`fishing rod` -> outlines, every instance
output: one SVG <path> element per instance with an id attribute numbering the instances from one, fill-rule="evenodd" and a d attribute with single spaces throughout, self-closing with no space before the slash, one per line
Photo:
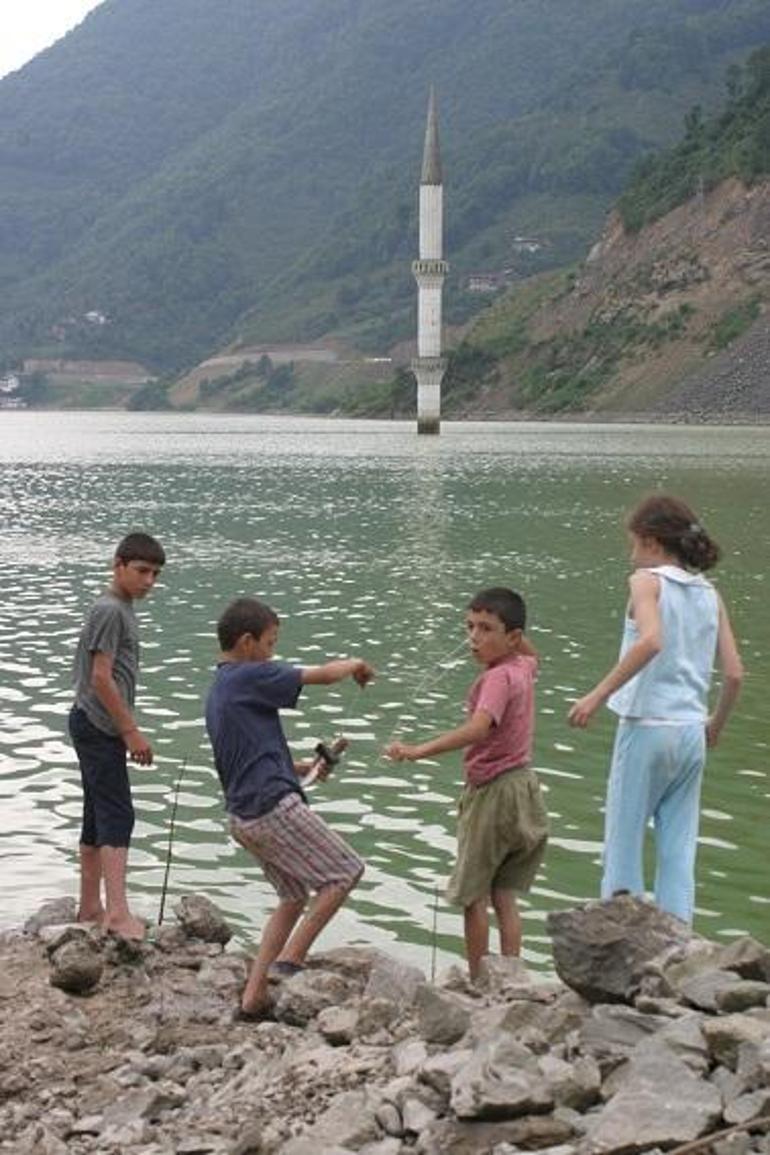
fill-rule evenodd
<path id="1" fill-rule="evenodd" d="M 169 828 L 169 833 L 165 867 L 158 918 L 158 926 L 162 926 L 172 858 L 176 816 L 180 789 L 187 765 L 187 758 L 184 757 L 179 774 L 174 786 L 173 800 Z"/>

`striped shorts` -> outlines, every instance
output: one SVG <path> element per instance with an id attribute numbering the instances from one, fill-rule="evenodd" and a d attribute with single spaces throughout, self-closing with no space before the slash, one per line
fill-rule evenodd
<path id="1" fill-rule="evenodd" d="M 296 793 L 285 796 L 269 813 L 255 819 L 243 819 L 230 815 L 230 831 L 234 839 L 260 863 L 266 877 L 281 899 L 306 900 L 309 894 L 333 885 L 350 889 L 357 883 L 364 871 L 364 862 L 343 839 L 328 827 Z"/>

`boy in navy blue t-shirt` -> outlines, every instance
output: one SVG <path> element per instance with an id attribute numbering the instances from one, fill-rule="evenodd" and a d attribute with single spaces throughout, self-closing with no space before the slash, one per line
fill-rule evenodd
<path id="1" fill-rule="evenodd" d="M 371 665 L 360 659 L 337 659 L 317 667 L 301 667 L 272 659 L 279 628 L 279 619 L 270 607 L 254 598 L 239 598 L 225 609 L 216 627 L 222 653 L 206 703 L 206 724 L 234 838 L 260 862 L 265 874 L 279 895 L 279 905 L 267 921 L 242 997 L 241 1014 L 258 1018 L 268 1007 L 268 970 L 275 961 L 284 974 L 300 970 L 309 948 L 362 876 L 364 865 L 360 857 L 307 806 L 300 779 L 312 763 L 294 763 L 283 731 L 278 710 L 295 706 L 304 684 L 332 684 L 350 676 L 362 687 L 375 676 Z M 316 896 L 298 926 L 311 891 Z"/>

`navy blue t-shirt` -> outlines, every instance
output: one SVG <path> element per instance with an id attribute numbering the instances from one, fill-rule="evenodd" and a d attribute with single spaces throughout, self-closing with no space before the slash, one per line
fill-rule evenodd
<path id="1" fill-rule="evenodd" d="M 293 792 L 305 797 L 300 787 L 278 713 L 279 708 L 294 708 L 302 688 L 301 668 L 283 662 L 271 660 L 262 662 L 224 662 L 218 666 L 206 702 L 205 714 L 207 731 L 213 748 L 215 765 L 224 790 L 227 812 L 243 819 L 257 818 L 267 813 L 286 795 Z"/>

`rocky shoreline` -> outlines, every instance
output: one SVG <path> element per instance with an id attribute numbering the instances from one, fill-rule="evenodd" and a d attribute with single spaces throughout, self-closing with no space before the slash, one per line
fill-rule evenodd
<path id="1" fill-rule="evenodd" d="M 215 907 L 201 897 L 186 896 L 176 908 L 178 921 L 157 930 L 152 941 L 137 945 L 72 922 L 69 902 L 46 904 L 21 930 L 0 935 L 0 1151 L 21 1155 L 108 1153 L 156 1155 L 504 1155 L 536 1149 L 554 1155 L 623 1155 L 659 1151 L 721 1155 L 770 1154 L 770 949 L 749 938 L 722 945 L 689 934 L 678 921 L 627 895 L 548 916 L 558 980 L 545 980 L 514 959 L 488 958 L 477 986 L 456 965 L 432 985 L 419 970 L 379 951 L 345 947 L 315 954 L 304 972 L 275 984 L 274 1021 L 247 1023 L 234 1018 L 248 959 L 226 949 L 230 929 Z"/>

